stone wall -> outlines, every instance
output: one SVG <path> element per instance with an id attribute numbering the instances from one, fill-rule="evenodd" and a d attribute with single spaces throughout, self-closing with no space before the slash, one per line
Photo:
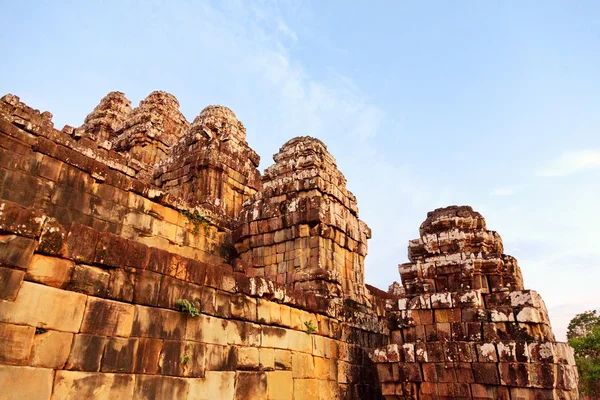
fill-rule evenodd
<path id="1" fill-rule="evenodd" d="M 371 231 L 359 218 L 356 201 L 325 145 L 316 138 L 300 137 L 286 142 L 262 177 L 258 171 L 259 157 L 247 144 L 245 128 L 232 111 L 222 106 L 207 106 L 190 125 L 180 112 L 177 100 L 165 92 L 153 92 L 134 109 L 123 93 L 112 92 L 89 114 L 81 128 L 54 129 L 51 113 L 33 110 L 11 94 L 0 99 L 0 399 L 250 399 L 505 398 L 576 398 L 576 375 L 569 346 L 555 342 L 543 302 L 535 292 L 525 291 L 515 258 L 504 255 L 499 235 L 486 230 L 483 218 L 469 208 L 449 208 L 431 213 L 421 228 L 421 238 L 409 244 L 409 263 L 399 266 L 403 284 L 388 293 L 364 284 L 364 262 Z"/>
<path id="2" fill-rule="evenodd" d="M 261 187 L 257 155 L 247 147 L 243 125 L 224 107 L 209 107 L 191 124 L 167 140 L 154 141 L 175 129 L 164 114 L 172 114 L 176 103 L 169 94 L 154 93 L 132 112 L 122 93 L 109 94 L 79 128 L 54 129 L 50 114 L 33 110 L 10 94 L 0 101 L 0 343 L 0 399 L 291 399 L 378 398 L 382 393 L 368 350 L 387 344 L 388 333 L 383 300 L 363 289 L 371 304 L 338 302 L 246 272 L 233 247 L 232 230 L 244 200 Z M 194 308 L 189 312 L 183 312 L 179 299 L 186 299 Z M 154 102 L 166 105 L 158 110 L 146 105 Z"/>

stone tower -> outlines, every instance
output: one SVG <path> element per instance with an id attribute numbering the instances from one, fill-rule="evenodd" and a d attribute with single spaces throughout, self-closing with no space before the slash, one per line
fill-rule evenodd
<path id="1" fill-rule="evenodd" d="M 408 253 L 410 262 L 398 266 L 405 292 L 392 304 L 388 312 L 391 345 L 375 351 L 371 358 L 377 363 L 384 396 L 389 399 L 577 399 L 577 375 L 571 347 L 564 343 L 556 343 L 544 302 L 536 292 L 524 289 L 520 270 L 514 257 L 503 254 L 502 238 L 495 232 L 487 230 L 484 218 L 469 207 L 452 206 L 430 212 L 420 228 L 420 238 L 409 242 Z"/>
<path id="2" fill-rule="evenodd" d="M 115 148 L 119 151 L 126 151 L 135 159 L 146 165 L 151 166 L 160 161 L 166 159 L 172 148 L 189 128 L 189 123 L 179 109 L 179 103 L 173 95 L 160 91 L 154 91 L 139 103 L 139 107 L 135 108 L 118 130 L 113 140 Z"/>
<path id="3" fill-rule="evenodd" d="M 275 164 L 266 169 L 263 178 L 263 191 L 255 194 L 244 207 L 234 237 L 240 257 L 248 264 L 253 273 L 293 287 L 299 290 L 330 298 L 342 298 L 349 297 L 361 303 L 364 292 L 364 259 L 367 253 L 367 240 L 371 235 L 370 229 L 358 217 L 358 210 L 355 197 L 346 187 L 346 180 L 335 164 L 335 160 L 320 140 L 307 136 L 292 139 L 283 145 L 274 158 Z"/>
<path id="4" fill-rule="evenodd" d="M 257 168 L 261 159 L 246 143 L 246 131 L 243 125 L 229 108 L 222 106 L 208 106 L 196 117 L 187 131 L 172 149 L 170 157 L 156 167 L 154 176 L 156 184 L 192 206 L 201 206 L 235 219 L 241 210 L 243 202 L 261 188 L 260 173 Z"/>

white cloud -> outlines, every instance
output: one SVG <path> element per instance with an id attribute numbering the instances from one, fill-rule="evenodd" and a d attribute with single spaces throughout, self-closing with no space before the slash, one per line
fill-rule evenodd
<path id="1" fill-rule="evenodd" d="M 510 187 L 497 187 L 499 188 L 494 188 L 492 191 L 492 195 L 497 196 L 509 196 L 513 194 L 514 192 L 514 188 Z"/>
<path id="2" fill-rule="evenodd" d="M 594 170 L 600 170 L 600 150 L 583 150 L 579 151 L 574 151 L 566 152 L 562 154 L 554 160 L 545 168 L 537 172 L 537 176 L 556 177 L 571 175 L 576 173 Z"/>
<path id="3" fill-rule="evenodd" d="M 281 18 L 278 18 L 277 23 L 277 29 L 286 36 L 291 39 L 295 42 L 297 42 L 298 38 L 295 32 L 291 29 L 289 27 Z"/>

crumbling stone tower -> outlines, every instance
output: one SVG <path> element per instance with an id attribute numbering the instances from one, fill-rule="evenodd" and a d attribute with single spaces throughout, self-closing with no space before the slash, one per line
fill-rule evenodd
<path id="1" fill-rule="evenodd" d="M 420 228 L 420 238 L 409 242 L 408 253 L 410 262 L 399 266 L 399 270 L 405 292 L 392 304 L 388 314 L 391 332 L 390 345 L 373 352 L 373 360 L 377 363 L 384 396 L 390 399 L 577 399 L 577 376 L 571 347 L 564 343 L 556 343 L 544 303 L 536 292 L 523 289 L 523 281 L 516 259 L 504 254 L 501 238 L 496 232 L 487 230 L 484 218 L 469 207 L 452 206 L 430 212 Z"/>
<path id="2" fill-rule="evenodd" d="M 346 187 L 346 180 L 335 164 L 335 160 L 320 140 L 307 136 L 292 139 L 283 145 L 274 158 L 275 164 L 266 169 L 263 179 L 263 191 L 255 194 L 244 207 L 239 219 L 239 225 L 234 234 L 235 246 L 241 257 L 249 266 L 252 273 L 295 288 L 304 292 L 314 293 L 327 298 L 341 298 L 348 297 L 358 302 L 363 302 L 364 291 L 364 259 L 367 253 L 367 240 L 371 235 L 370 229 L 358 217 L 358 210 L 355 197 Z"/>
<path id="3" fill-rule="evenodd" d="M 235 219 L 241 210 L 243 202 L 261 188 L 260 173 L 257 168 L 261 159 L 246 143 L 246 129 L 229 108 L 221 106 L 208 106 L 194 120 L 189 129 L 181 138 L 174 147 L 169 158 L 156 167 L 154 175 L 156 184 L 192 206 L 200 206 L 214 211 L 230 219 Z"/>
<path id="4" fill-rule="evenodd" d="M 132 112 L 131 105 L 131 101 L 126 98 L 125 93 L 114 91 L 107 94 L 94 109 L 85 119 L 84 123 L 80 128 L 78 133 L 89 137 L 93 140 L 98 142 L 111 141 L 116 137 L 124 122 Z"/>
<path id="5" fill-rule="evenodd" d="M 189 123 L 179 109 L 179 103 L 173 95 L 160 91 L 154 91 L 140 102 L 139 106 L 132 111 L 118 129 L 113 140 L 114 146 L 118 151 L 127 152 L 136 160 L 144 165 L 152 166 L 157 162 L 167 158 L 171 149 L 189 128 Z"/>

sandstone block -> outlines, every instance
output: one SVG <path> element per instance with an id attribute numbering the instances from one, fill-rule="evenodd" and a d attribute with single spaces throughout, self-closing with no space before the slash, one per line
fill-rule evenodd
<path id="1" fill-rule="evenodd" d="M 102 299 L 90 296 L 87 303 L 83 321 L 80 332 L 98 335 L 127 337 L 131 335 L 134 319 L 134 306 L 115 301 Z"/>
<path id="2" fill-rule="evenodd" d="M 132 400 L 133 396 L 135 376 L 127 374 L 116 374 L 89 372 L 68 371 L 57 371 L 54 381 L 54 387 L 52 399 L 61 400 L 67 400 L 75 398 L 101 400 Z"/>
<path id="3" fill-rule="evenodd" d="M 37 250 L 38 253 L 57 256 L 61 257 L 66 255 L 66 242 L 68 231 L 54 218 L 48 218 L 44 224 Z"/>
<path id="4" fill-rule="evenodd" d="M 232 400 L 234 395 L 235 372 L 207 371 L 204 378 L 190 379 L 189 381 L 189 390 L 187 400 L 213 400 L 217 399 Z"/>
<path id="5" fill-rule="evenodd" d="M 216 291 L 215 304 L 215 316 L 222 318 L 231 318 L 231 294 L 219 290 Z"/>
<path id="6" fill-rule="evenodd" d="M 185 367 L 190 363 L 195 361 L 189 355 L 185 358 L 185 352 L 186 350 L 184 341 L 174 340 L 168 340 L 164 341 L 159 361 L 160 374 L 164 375 L 183 376 Z"/>
<path id="7" fill-rule="evenodd" d="M 506 386 L 523 387 L 528 387 L 531 382 L 531 373 L 530 369 L 529 364 L 525 363 L 508 363 L 502 362 L 498 364 L 499 368 L 501 384 Z"/>
<path id="8" fill-rule="evenodd" d="M 54 371 L 50 369 L 40 368 L 0 365 L 0 387 L 2 390 L 0 395 L 3 400 L 49 400 L 52 393 L 54 375 Z"/>
<path id="9" fill-rule="evenodd" d="M 294 385 L 291 371 L 272 371 L 266 373 L 267 379 L 267 400 L 293 400 L 293 393 Z"/>
<path id="10" fill-rule="evenodd" d="M 163 275 L 151 271 L 143 270 L 137 270 L 135 276 L 134 302 L 141 305 L 156 306 L 158 303 L 159 294 L 161 285 L 161 280 L 163 279 Z"/>
<path id="11" fill-rule="evenodd" d="M 284 349 L 289 349 L 288 333 L 294 331 L 281 328 L 262 326 L 261 340 L 262 346 L 266 347 Z M 312 343 L 309 341 L 311 349 L 312 351 Z"/>
<path id="12" fill-rule="evenodd" d="M 66 242 L 66 251 L 68 258 L 80 263 L 92 264 L 94 262 L 95 250 L 98 239 L 98 232 L 92 228 L 78 223 L 72 223 L 70 227 Z"/>
<path id="13" fill-rule="evenodd" d="M 30 264 L 27 270 L 26 277 L 27 280 L 58 288 L 65 287 L 71 277 L 74 266 L 72 261 L 59 258 L 46 256 L 35 254 L 32 259 Z"/>
<path id="14" fill-rule="evenodd" d="M 173 399 L 186 399 L 190 385 L 189 380 L 182 378 L 172 377 L 157 375 L 136 375 L 135 387 L 132 399 L 139 400 Z"/>
<path id="15" fill-rule="evenodd" d="M 109 271 L 110 277 L 106 296 L 111 299 L 128 303 L 133 302 L 135 289 L 136 271 L 135 269 L 123 268 L 116 268 Z"/>
<path id="16" fill-rule="evenodd" d="M 89 371 L 99 371 L 102 357 L 108 338 L 102 336 L 98 336 L 83 334 L 76 334 L 74 337 L 73 342 L 65 368 L 66 370 Z"/>
<path id="17" fill-rule="evenodd" d="M 287 343 L 290 350 L 308 353 L 313 353 L 313 337 L 318 335 L 310 334 L 306 332 L 291 330 L 286 329 L 287 335 Z M 318 355 L 322 353 L 324 354 L 326 345 L 324 340 L 318 339 L 320 346 Z"/>
<path id="18" fill-rule="evenodd" d="M 205 361 L 207 370 L 220 371 L 226 371 L 236 370 L 237 362 L 237 350 L 235 347 L 210 344 L 206 344 L 206 354 Z"/>
<path id="19" fill-rule="evenodd" d="M 177 301 L 180 299 L 185 299 L 191 302 L 199 309 L 200 309 L 202 294 L 202 287 L 188 282 L 166 276 L 164 276 L 161 283 L 161 286 L 158 298 L 158 306 L 164 308 L 180 309 Z"/>
<path id="20" fill-rule="evenodd" d="M 34 327 L 16 325 L 4 323 L 0 323 L 0 353 L 0 363 L 5 364 L 20 365 L 24 365 L 28 364 L 35 331 Z"/>
<path id="21" fill-rule="evenodd" d="M 15 302 L 0 302 L 0 322 L 5 322 L 70 332 L 78 332 L 82 321 L 87 296 L 42 285 L 24 281 Z"/>
<path id="22" fill-rule="evenodd" d="M 216 315 L 216 290 L 212 288 L 208 287 L 203 287 L 201 297 L 201 309 L 202 313 L 210 315 Z"/>
<path id="23" fill-rule="evenodd" d="M 235 378 L 235 387 L 234 400 L 264 400 L 267 396 L 267 378 L 265 372 L 254 372 L 237 371 Z"/>
<path id="24" fill-rule="evenodd" d="M 183 313 L 175 311 L 141 306 L 135 306 L 135 315 L 132 329 L 131 336 L 142 337 L 148 337 L 166 339 L 183 339 L 186 332 L 186 325 L 202 317 L 192 318 L 187 318 Z M 194 341 L 199 339 L 190 339 Z"/>
<path id="25" fill-rule="evenodd" d="M 481 400 L 509 400 L 510 398 L 509 389 L 505 387 L 494 386 L 490 386 L 479 384 L 471 384 L 471 392 L 474 399 Z"/>
<path id="26" fill-rule="evenodd" d="M 25 272 L 18 270 L 4 267 L 0 267 L 0 300 L 14 301 L 16 298 L 22 282 L 25 276 Z"/>
<path id="27" fill-rule="evenodd" d="M 527 345 L 527 352 L 529 355 L 532 362 L 539 362 L 550 363 L 554 362 L 557 354 L 555 344 L 551 342 L 532 342 Z"/>
<path id="28" fill-rule="evenodd" d="M 108 290 L 110 275 L 107 271 L 101 268 L 80 264 L 82 265 L 75 265 L 73 269 L 70 281 L 67 287 L 69 290 L 86 294 L 91 296 L 106 297 Z"/>
<path id="29" fill-rule="evenodd" d="M 318 357 L 313 357 L 315 368 L 315 378 L 322 380 L 337 380 L 337 369 L 335 361 L 326 358 Z"/>
<path id="30" fill-rule="evenodd" d="M 45 332 L 35 334 L 31 353 L 30 366 L 58 369 L 62 369 L 68 358 L 73 340 L 73 334 L 71 333 L 49 330 Z"/>
<path id="31" fill-rule="evenodd" d="M 232 317 L 238 319 L 253 321 L 253 322 L 257 320 L 257 303 L 256 299 L 251 298 L 244 295 L 238 295 L 232 295 L 231 313 Z"/>
<path id="32" fill-rule="evenodd" d="M 258 305 L 257 312 L 258 322 L 261 323 L 277 325 L 281 325 L 282 320 L 281 315 L 281 308 L 280 304 L 266 300 L 258 300 L 257 307 Z"/>
<path id="33" fill-rule="evenodd" d="M 281 370 L 290 370 L 292 367 L 292 352 L 288 350 L 275 349 L 275 368 Z"/>
<path id="34" fill-rule="evenodd" d="M 237 366 L 238 370 L 259 370 L 260 368 L 259 349 L 255 347 L 249 347 L 244 346 L 238 347 L 237 354 Z"/>
<path id="35" fill-rule="evenodd" d="M 482 344 L 477 344 L 477 357 L 479 362 L 498 362 L 498 358 L 496 350 L 496 346 L 492 343 L 484 343 Z"/>
<path id="36" fill-rule="evenodd" d="M 228 325 L 227 321 L 222 319 L 209 316 L 203 314 L 195 318 L 188 318 L 186 325 L 185 336 L 186 340 L 200 341 L 204 343 L 226 345 L 228 340 L 228 335 L 226 329 Z"/>
<path id="37" fill-rule="evenodd" d="M 271 370 L 275 369 L 275 350 L 273 349 L 263 347 L 259 349 L 259 356 L 261 368 L 264 370 Z"/>
<path id="38" fill-rule="evenodd" d="M 255 324 L 249 322 L 232 320 L 226 320 L 225 330 L 227 334 L 227 343 L 232 345 L 255 346 L 261 346 L 261 325 Z"/>
<path id="39" fill-rule="evenodd" d="M 10 267 L 25 270 L 29 265 L 37 244 L 35 240 L 15 235 L 4 235 L 0 234 L 0 266 Z"/>
<path id="40" fill-rule="evenodd" d="M 293 382 L 294 399 L 319 399 L 319 381 L 316 379 L 294 379 Z"/>
<path id="41" fill-rule="evenodd" d="M 145 269 L 148 263 L 150 250 L 147 246 L 141 243 L 133 241 L 128 241 L 127 253 L 125 254 L 124 265 L 120 266 L 125 266 L 137 269 Z"/>
<path id="42" fill-rule="evenodd" d="M 163 340 L 150 338 L 138 338 L 138 349 L 136 354 L 135 371 L 136 373 L 149 374 L 159 374 L 159 363 L 163 345 Z"/>
<path id="43" fill-rule="evenodd" d="M 94 263 L 111 267 L 121 267 L 125 265 L 127 254 L 127 247 L 129 241 L 119 236 L 110 233 L 100 232 L 95 251 Z"/>
<path id="44" fill-rule="evenodd" d="M 137 338 L 109 338 L 105 347 L 102 359 L 101 370 L 103 372 L 130 373 L 134 372 L 136 357 L 139 343 Z"/>
<path id="45" fill-rule="evenodd" d="M 314 361 L 312 355 L 303 353 L 292 353 L 292 370 L 294 379 L 298 378 L 302 379 L 315 378 L 315 368 Z"/>

